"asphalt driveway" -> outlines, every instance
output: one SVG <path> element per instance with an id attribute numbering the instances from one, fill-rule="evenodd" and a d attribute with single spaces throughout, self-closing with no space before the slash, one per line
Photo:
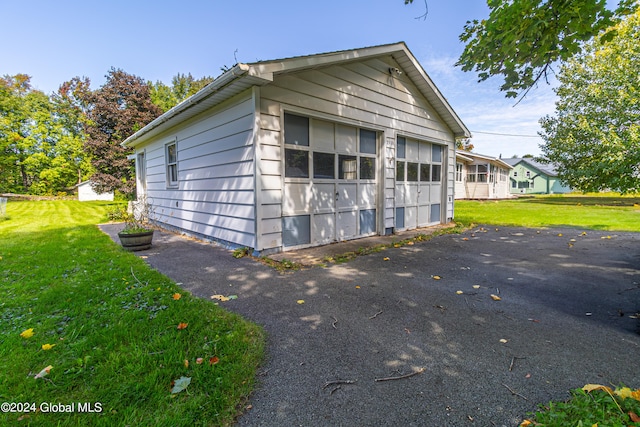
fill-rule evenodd
<path id="1" fill-rule="evenodd" d="M 310 268 L 284 275 L 248 258 L 234 259 L 228 250 L 166 233 L 156 236 L 152 249 L 139 253 L 148 263 L 197 296 L 209 299 L 214 293 L 239 297 L 219 304 L 263 326 L 269 334 L 267 359 L 261 370 L 258 385 L 238 426 L 515 426 L 540 403 L 568 398 L 568 390 L 592 383 L 640 387 L 640 342 L 638 313 L 640 309 L 640 234 L 601 232 L 577 229 L 539 229 L 480 227 L 465 233 L 439 236 L 431 240 L 360 257 L 345 264 Z"/>

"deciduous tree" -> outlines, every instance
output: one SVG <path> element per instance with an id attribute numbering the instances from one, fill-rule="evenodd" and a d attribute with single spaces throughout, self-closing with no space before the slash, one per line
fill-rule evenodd
<path id="1" fill-rule="evenodd" d="M 543 131 L 541 135 L 545 141 L 542 150 L 546 157 L 558 166 L 560 178 L 574 188 L 584 191 L 597 191 L 606 189 L 623 192 L 640 192 L 640 42 L 640 8 L 634 13 L 617 25 L 611 39 L 602 43 L 597 39 L 587 44 L 583 52 L 576 56 L 562 67 L 558 77 L 560 85 L 556 90 L 558 97 L 555 114 L 541 119 Z"/>
<path id="2" fill-rule="evenodd" d="M 88 112 L 89 123 L 86 129 L 88 135 L 85 145 L 86 150 L 91 154 L 93 167 L 97 170 L 92 179 L 98 192 L 103 192 L 117 190 L 127 195 L 133 195 L 135 184 L 133 162 L 128 159 L 129 150 L 120 145 L 122 141 L 161 114 L 161 110 L 151 100 L 149 86 L 139 77 L 127 73 L 119 69 L 112 68 L 107 75 L 107 82 L 101 87 L 92 93 L 88 102 L 91 106 Z"/>
<path id="3" fill-rule="evenodd" d="M 197 92 L 215 79 L 211 77 L 203 77 L 197 80 L 190 74 L 178 74 L 173 77 L 171 87 L 159 81 L 155 83 L 148 82 L 152 101 L 165 112 L 174 106 L 178 104 Z"/>

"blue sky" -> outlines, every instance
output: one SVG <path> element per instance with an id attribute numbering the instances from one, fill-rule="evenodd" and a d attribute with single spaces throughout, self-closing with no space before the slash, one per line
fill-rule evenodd
<path id="1" fill-rule="evenodd" d="M 467 20 L 487 18 L 489 10 L 482 0 L 427 0 L 428 14 L 425 19 L 415 19 L 426 12 L 424 0 L 415 0 L 413 5 L 405 6 L 402 0 L 342 0 L 302 1 L 280 0 L 262 1 L 248 0 L 237 2 L 212 0 L 150 1 L 123 0 L 100 1 L 72 0 L 12 1 L 4 0 L 0 5 L 4 17 L 0 32 L 0 75 L 30 74 L 34 87 L 48 93 L 56 91 L 61 83 L 75 76 L 90 77 L 94 90 L 104 83 L 106 74 L 111 67 L 119 68 L 148 80 L 169 83 L 176 73 L 190 73 L 195 77 L 220 75 L 222 67 L 239 62 L 251 62 L 370 46 L 404 41 L 472 133 L 475 152 L 497 156 L 510 157 L 514 155 L 539 154 L 538 118 L 554 112 L 555 96 L 550 86 L 542 84 L 517 105 L 498 91 L 499 81 L 478 83 L 475 73 L 465 73 L 453 66 L 463 49 L 458 37 Z"/>

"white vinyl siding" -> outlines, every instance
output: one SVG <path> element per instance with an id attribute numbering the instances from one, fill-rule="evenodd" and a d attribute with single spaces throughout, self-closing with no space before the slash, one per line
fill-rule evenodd
<path id="1" fill-rule="evenodd" d="M 384 136 L 381 151 L 377 154 L 376 169 L 381 174 L 376 182 L 378 197 L 376 208 L 376 232 L 382 234 L 395 227 L 395 156 L 396 134 L 400 133 L 423 141 L 442 146 L 441 180 L 451 196 L 438 201 L 446 208 L 441 216 L 442 223 L 453 216 L 453 190 L 455 170 L 453 133 L 444 123 L 433 108 L 405 75 L 389 75 L 389 67 L 401 68 L 392 58 L 388 57 L 344 64 L 286 75 L 276 76 L 273 83 L 260 88 L 260 150 L 270 150 L 274 163 L 277 159 L 283 166 L 284 149 L 279 155 L 271 149 L 284 140 L 281 135 L 280 115 L 285 110 L 301 115 L 340 124 L 373 130 Z M 268 197 L 258 197 L 261 212 L 280 213 L 277 206 L 282 206 L 284 176 L 273 167 L 269 174 L 258 177 L 262 184 L 262 193 L 269 192 Z M 281 246 L 282 230 L 273 219 L 262 216 L 261 221 L 271 226 L 262 228 L 264 234 L 258 237 L 260 249 Z M 311 157 L 315 151 L 328 152 L 316 148 L 309 149 Z M 310 156 L 310 174 L 314 162 Z"/>
<path id="2" fill-rule="evenodd" d="M 255 178 L 253 132 L 254 116 L 250 90 L 168 131 L 143 147 L 138 147 L 138 151 L 146 150 L 147 201 L 151 206 L 151 218 L 166 226 L 202 237 L 210 238 L 240 246 L 255 247 Z M 176 185 L 168 188 L 167 174 L 170 166 L 166 161 L 164 142 L 173 137 L 176 143 L 178 164 Z"/>

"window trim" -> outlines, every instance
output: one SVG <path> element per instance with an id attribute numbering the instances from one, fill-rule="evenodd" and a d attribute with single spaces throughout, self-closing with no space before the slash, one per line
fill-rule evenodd
<path id="1" fill-rule="evenodd" d="M 166 168 L 165 167 L 166 188 L 178 188 L 179 184 L 179 170 L 178 166 L 179 162 L 178 158 L 178 154 L 177 137 L 171 141 L 164 144 L 164 148 L 165 154 L 165 162 Z M 169 158 L 170 156 L 169 151 L 171 146 L 173 146 L 175 151 L 175 162 L 170 162 Z M 175 172 L 175 180 L 171 179 L 173 175 L 172 170 L 176 171 Z"/>

